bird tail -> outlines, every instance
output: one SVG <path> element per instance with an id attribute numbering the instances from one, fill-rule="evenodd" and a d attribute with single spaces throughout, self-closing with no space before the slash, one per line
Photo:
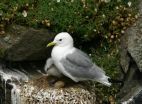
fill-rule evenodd
<path id="1" fill-rule="evenodd" d="M 101 83 L 109 87 L 111 86 L 111 83 L 108 81 L 109 77 L 105 76 L 103 78 L 96 80 L 96 81 Z"/>
<path id="2" fill-rule="evenodd" d="M 95 64 L 94 64 L 93 68 L 95 72 L 94 78 L 95 77 L 94 79 L 98 82 L 103 84 L 109 87 L 111 86 L 111 82 L 109 82 L 109 78 L 110 79 L 107 75 L 106 77 L 104 70 L 99 67 Z"/>

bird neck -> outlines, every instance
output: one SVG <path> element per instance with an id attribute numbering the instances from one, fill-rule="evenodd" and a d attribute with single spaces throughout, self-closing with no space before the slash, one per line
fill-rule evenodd
<path id="1" fill-rule="evenodd" d="M 57 55 L 60 60 L 60 57 L 64 57 L 67 53 L 68 54 L 74 50 L 74 47 L 72 46 L 73 47 L 69 46 L 62 47 L 56 46 L 54 46 L 54 47 L 51 54 L 52 57 L 57 57 Z"/>

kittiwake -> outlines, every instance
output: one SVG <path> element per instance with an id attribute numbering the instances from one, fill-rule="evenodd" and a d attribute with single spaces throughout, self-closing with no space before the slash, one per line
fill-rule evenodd
<path id="1" fill-rule="evenodd" d="M 99 67 L 94 63 L 93 63 L 88 55 L 79 49 L 75 48 L 73 42 L 74 44 L 73 39 L 69 33 L 65 32 L 60 32 L 62 33 L 57 34 L 52 42 L 47 45 L 47 47 L 52 46 L 54 46 L 51 53 L 51 58 L 48 59 L 45 66 L 45 70 L 47 73 L 48 75 L 48 71 L 51 75 L 58 76 L 58 77 L 62 75 L 63 75 L 71 79 L 76 82 L 88 80 L 93 80 L 101 83 L 107 86 L 111 86 L 111 83 L 108 81 L 109 77 L 105 75 L 105 73 L 103 69 Z M 54 68 L 50 68 L 50 67 L 54 65 Z"/>

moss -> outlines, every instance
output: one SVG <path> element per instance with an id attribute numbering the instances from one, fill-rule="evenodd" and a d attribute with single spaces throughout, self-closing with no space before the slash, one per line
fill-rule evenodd
<path id="1" fill-rule="evenodd" d="M 3 58 L 5 54 L 5 49 L 2 49 L 1 47 L 0 52 L 0 58 Z"/>
<path id="2" fill-rule="evenodd" d="M 105 50 L 101 51 L 98 49 L 97 51 L 93 51 L 93 54 L 92 55 L 93 59 L 99 66 L 103 67 L 107 74 L 112 78 L 117 78 L 119 67 L 119 62 L 118 58 L 119 60 L 119 55 L 117 51 L 119 50 L 116 48 L 112 50 L 111 49 L 106 52 L 104 51 Z"/>
<path id="3" fill-rule="evenodd" d="M 112 48 L 111 46 L 109 50 L 105 50 L 107 49 L 103 47 L 101 48 L 96 50 L 92 49 L 92 60 L 98 65 L 104 69 L 106 73 L 111 79 L 120 80 L 121 70 L 119 66 L 119 53 L 118 48 L 113 46 Z M 109 103 L 111 102 L 110 99 L 113 99 L 115 103 L 115 101 L 117 92 L 119 91 L 120 87 L 120 83 L 113 83 L 111 87 L 109 87 L 109 88 L 101 84 L 97 83 L 95 83 L 95 91 L 97 95 L 97 101 L 101 103 L 98 104 L 101 104 L 105 102 L 109 102 Z"/>
<path id="4" fill-rule="evenodd" d="M 98 0 L 58 0 L 61 2 L 57 2 L 57 0 L 21 0 L 5 0 L 0 2 L 0 9 L 1 17 L 0 15 L 1 24 L 3 24 L 6 26 L 9 24 L 17 23 L 17 24 L 29 26 L 37 28 L 44 27 L 44 28 L 48 28 L 54 32 L 68 31 L 70 33 L 76 38 L 81 40 L 81 42 L 88 41 L 92 40 L 98 36 L 109 43 L 113 44 L 114 41 L 119 40 L 119 38 L 123 33 L 124 30 L 135 21 L 135 15 L 137 14 L 135 6 L 137 2 L 135 1 L 137 0 L 128 0 L 133 3 L 132 4 L 131 6 L 128 6 L 128 1 L 126 0 L 122 0 L 118 1 L 114 0 L 110 0 L 109 2 L 105 2 Z M 23 16 L 23 13 L 25 13 L 25 16 Z M 3 30 L 4 29 L 0 29 L 2 32 Z M 27 12 L 27 17 L 26 15 Z"/>

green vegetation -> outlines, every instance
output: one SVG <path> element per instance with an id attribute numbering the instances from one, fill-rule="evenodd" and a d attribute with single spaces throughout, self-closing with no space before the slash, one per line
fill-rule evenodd
<path id="1" fill-rule="evenodd" d="M 10 24 L 16 23 L 17 24 L 29 26 L 36 28 L 45 27 L 43 28 L 48 28 L 54 32 L 57 33 L 63 31 L 67 31 L 72 34 L 76 38 L 81 40 L 81 42 L 85 41 L 89 41 L 94 39 L 97 37 L 101 37 L 105 42 L 112 43 L 117 40 L 119 40 L 119 37 L 123 34 L 125 29 L 134 22 L 138 15 L 137 16 L 135 5 L 136 5 L 135 0 L 82 0 L 4 0 L 0 2 L 0 21 L 1 19 L 0 26 L 0 33 L 3 34 L 5 33 L 5 27 L 6 27 Z"/>
<path id="2" fill-rule="evenodd" d="M 136 5 L 137 5 L 137 0 L 4 0 L 0 2 L 0 35 L 4 35 L 9 24 L 17 24 L 37 28 L 46 28 L 51 30 L 56 33 L 58 33 L 62 31 L 66 31 L 72 34 L 75 39 L 75 43 L 77 43 L 77 46 L 81 48 L 91 54 L 92 58 L 98 65 L 103 67 L 108 75 L 112 78 L 117 79 L 119 72 L 119 62 L 118 57 L 119 57 L 117 45 L 120 40 L 120 36 L 122 36 L 127 27 L 131 25 L 135 22 L 138 17 Z M 110 99 L 109 98 L 111 94 L 115 99 L 115 94 L 119 89 L 115 86 L 107 89 L 98 83 L 96 89 L 98 96 L 103 97 L 102 100 Z"/>
<path id="3" fill-rule="evenodd" d="M 119 67 L 119 55 L 118 51 L 119 52 L 117 47 L 113 47 L 113 50 L 111 47 L 111 50 L 104 50 L 104 48 L 101 48 L 96 51 L 93 48 L 92 53 L 93 53 L 92 56 L 94 62 L 105 70 L 106 74 L 110 76 L 110 78 L 117 80 L 121 80 L 120 79 L 121 74 L 122 76 L 121 71 Z M 110 87 L 109 88 L 99 83 L 95 84 L 96 88 L 95 86 L 95 91 L 97 95 L 97 102 L 99 102 L 99 104 L 102 104 L 102 102 L 109 102 L 111 103 L 116 102 L 116 95 L 117 93 L 120 89 L 120 83 L 111 84 L 113 85 Z"/>

